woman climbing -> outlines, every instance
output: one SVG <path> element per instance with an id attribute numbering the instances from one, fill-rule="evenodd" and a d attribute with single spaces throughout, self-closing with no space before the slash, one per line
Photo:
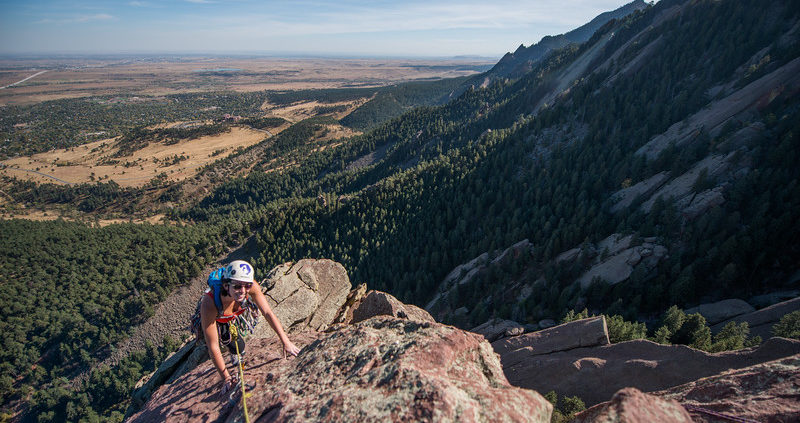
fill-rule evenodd
<path id="1" fill-rule="evenodd" d="M 271 309 L 259 285 L 254 279 L 254 269 L 247 261 L 234 260 L 223 269 L 213 272 L 209 278 L 210 289 L 203 296 L 199 306 L 200 312 L 200 328 L 205 340 L 210 357 L 222 380 L 223 385 L 222 389 L 223 395 L 237 384 L 237 379 L 228 372 L 219 346 L 226 345 L 232 354 L 234 365 L 237 365 L 236 348 L 240 354 L 244 351 L 245 343 L 239 333 L 252 331 L 254 320 L 259 310 L 282 342 L 284 358 L 288 355 L 296 356 L 300 350 L 289 339 L 284 331 L 280 322 Z M 236 325 L 237 329 L 231 330 L 231 325 Z"/>

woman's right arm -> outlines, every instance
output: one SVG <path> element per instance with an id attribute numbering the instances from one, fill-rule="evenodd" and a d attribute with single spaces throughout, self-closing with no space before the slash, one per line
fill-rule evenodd
<path id="1" fill-rule="evenodd" d="M 216 325 L 216 315 L 217 317 L 216 307 L 210 297 L 204 295 L 201 304 L 201 320 L 202 328 L 209 355 L 223 382 L 226 383 L 231 380 L 231 376 L 226 367 L 219 344 L 218 333 Z"/>

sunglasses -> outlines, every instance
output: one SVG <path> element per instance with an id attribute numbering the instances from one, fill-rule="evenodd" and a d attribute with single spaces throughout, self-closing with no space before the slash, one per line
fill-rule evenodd
<path id="1" fill-rule="evenodd" d="M 245 283 L 241 284 L 231 284 L 231 287 L 235 290 L 239 290 L 243 288 L 246 290 L 248 290 L 252 287 L 252 283 Z"/>

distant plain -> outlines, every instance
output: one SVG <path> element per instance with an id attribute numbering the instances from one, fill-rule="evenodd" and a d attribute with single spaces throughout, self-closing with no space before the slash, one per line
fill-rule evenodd
<path id="1" fill-rule="evenodd" d="M 0 88 L 0 105 L 22 105 L 57 99 L 96 96 L 131 95 L 156 96 L 182 93 L 231 90 L 241 92 L 268 90 L 293 90 L 323 88 L 344 88 L 382 86 L 405 81 L 438 79 L 469 75 L 486 69 L 495 61 L 481 58 L 455 59 L 302 58 L 252 57 L 143 57 L 133 56 L 101 58 L 0 58 Z M 42 71 L 46 72 L 13 86 L 8 86 Z"/>

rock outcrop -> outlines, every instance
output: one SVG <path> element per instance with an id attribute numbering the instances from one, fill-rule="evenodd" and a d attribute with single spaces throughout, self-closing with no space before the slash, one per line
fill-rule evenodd
<path id="1" fill-rule="evenodd" d="M 651 423 L 656 422 L 667 423 L 692 423 L 693 421 L 690 415 L 680 403 L 674 400 L 666 400 L 654 395 L 646 394 L 635 388 L 624 388 L 615 393 L 611 401 L 597 405 L 576 415 L 570 423 L 608 423 L 612 422 L 627 423 Z"/>
<path id="2" fill-rule="evenodd" d="M 287 331 L 292 332 L 307 330 L 321 330 L 331 324 L 344 303 L 351 288 L 351 284 L 346 271 L 342 265 L 334 261 L 325 259 L 318 260 L 304 259 L 294 263 L 285 263 L 272 269 L 265 280 L 261 283 L 271 307 L 282 323 Z M 254 336 L 259 337 L 271 336 L 272 332 L 266 322 L 261 322 Z"/>
<path id="3" fill-rule="evenodd" d="M 427 312 L 380 291 L 367 291 L 365 284 L 349 292 L 350 283 L 342 266 L 329 260 L 305 260 L 276 267 L 262 284 L 275 312 L 291 332 L 292 341 L 303 348 L 299 357 L 282 360 L 280 343 L 266 331 L 248 340 L 248 354 L 245 367 L 249 414 L 257 421 L 409 421 L 549 421 L 551 405 L 531 389 L 581 397 L 589 406 L 607 399 L 620 388 L 633 387 L 646 392 L 669 388 L 704 377 L 800 353 L 800 342 L 775 337 L 756 349 L 710 354 L 682 346 L 665 346 L 642 340 L 610 345 L 604 316 L 572 322 L 536 332 L 523 333 L 527 328 L 511 321 L 492 320 L 474 329 L 479 335 L 436 323 Z M 239 398 L 218 395 L 219 381 L 204 344 L 191 341 L 164 362 L 134 395 L 130 421 L 241 421 Z M 631 389 L 625 390 L 587 422 L 610 416 L 622 417 L 628 421 L 658 420 L 660 415 L 679 415 L 673 404 Z M 596 245 L 582 246 L 561 260 L 584 260 L 592 255 L 612 258 L 655 241 L 648 239 L 636 246 L 632 237 L 612 236 Z M 753 322 L 773 321 L 800 304 L 798 299 L 753 313 L 739 314 L 735 319 L 751 316 Z M 531 247 L 521 242 L 479 266 L 516 260 Z M 701 308 L 716 321 L 730 315 Z"/>
<path id="4" fill-rule="evenodd" d="M 707 304 L 702 304 L 696 307 L 690 308 L 685 310 L 686 315 L 697 313 L 701 314 L 706 320 L 709 325 L 714 325 L 740 315 L 754 312 L 755 308 L 743 300 L 737 299 L 727 299 L 718 302 Z"/>
<path id="5" fill-rule="evenodd" d="M 749 313 L 739 315 L 711 326 L 712 333 L 717 333 L 727 324 L 731 322 L 741 323 L 742 322 L 747 322 L 750 329 L 750 336 L 761 336 L 763 340 L 773 336 L 772 327 L 785 315 L 794 311 L 800 310 L 800 297 L 786 301 Z"/>
<path id="6" fill-rule="evenodd" d="M 351 286 L 346 271 L 342 265 L 331 260 L 303 259 L 294 264 L 286 263 L 273 268 L 261 284 L 270 305 L 287 332 L 293 333 L 306 330 L 321 330 L 334 323 L 334 319 L 344 304 Z M 152 375 L 135 388 L 128 413 L 135 411 L 145 403 L 159 386 L 171 383 L 196 367 L 208 358 L 207 348 L 203 340 L 196 341 L 192 339 L 186 343 L 175 353 L 166 359 Z M 254 339 L 273 337 L 274 333 L 265 320 L 261 319 L 250 338 Z"/>
<path id="7" fill-rule="evenodd" d="M 526 312 L 521 304 L 535 292 L 551 289 L 544 273 L 548 265 L 533 260 L 533 245 L 526 239 L 503 250 L 494 252 L 494 258 L 488 253 L 484 253 L 473 259 L 454 268 L 442 281 L 437 292 L 425 308 L 437 320 L 468 327 L 486 323 L 482 321 L 470 321 L 471 308 L 478 304 L 458 307 L 457 290 L 473 285 L 496 270 L 508 275 L 508 280 L 500 291 L 495 291 L 483 299 L 484 305 L 492 304 L 493 298 L 498 296 L 510 301 L 511 310 L 510 319 L 521 321 L 526 318 Z M 633 274 L 645 280 L 660 262 L 670 257 L 668 249 L 658 243 L 655 237 L 638 238 L 634 235 L 626 235 L 615 233 L 596 243 L 586 243 L 561 253 L 550 264 L 584 270 L 574 281 L 586 289 L 593 281 L 599 280 L 612 285 L 629 280 Z M 524 327 L 524 332 L 551 326 L 549 316 L 539 316 L 544 318 L 537 324 Z M 567 306 L 576 309 L 583 309 L 587 299 L 580 297 Z"/>
<path id="8" fill-rule="evenodd" d="M 653 393 L 663 399 L 677 401 L 690 411 L 695 422 L 712 422 L 721 420 L 716 418 L 720 414 L 761 422 L 800 422 L 800 354 L 789 357 L 741 369 L 727 371 L 715 376 L 708 377 L 664 391 Z"/>
<path id="9" fill-rule="evenodd" d="M 385 317 L 378 317 L 328 333 L 306 332 L 293 335 L 294 342 L 303 347 L 298 357 L 284 360 L 279 356 L 280 346 L 276 339 L 257 339 L 250 346 L 245 368 L 245 380 L 250 389 L 247 404 L 251 420 L 260 422 L 351 421 L 377 422 L 392 421 L 424 421 L 453 422 L 468 421 L 549 422 L 552 406 L 536 392 L 509 385 L 489 344 L 481 336 L 440 324 Z M 242 421 L 242 409 L 235 394 L 233 401 L 219 393 L 219 379 L 211 363 L 205 362 L 170 385 L 161 386 L 142 410 L 132 416 L 129 422 L 167 421 L 171 422 L 208 421 Z"/>
<path id="10" fill-rule="evenodd" d="M 484 336 L 489 342 L 493 342 L 503 338 L 518 336 L 525 332 L 525 327 L 514 321 L 494 318 L 470 330 L 470 331 Z"/>
<path id="11" fill-rule="evenodd" d="M 795 290 L 776 291 L 755 296 L 748 299 L 747 302 L 758 309 L 765 308 L 782 302 L 791 300 L 800 296 L 800 290 L 794 289 Z M 797 272 L 794 276 L 796 279 L 788 281 L 787 285 L 797 284 L 800 280 L 800 272 Z"/>
<path id="12" fill-rule="evenodd" d="M 611 284 L 619 283 L 629 279 L 636 267 L 641 265 L 648 271 L 653 268 L 663 259 L 667 257 L 668 251 L 666 247 L 655 243 L 655 239 L 649 238 L 644 240 L 638 245 L 633 245 L 633 235 L 623 236 L 619 234 L 613 234 L 595 245 L 589 245 L 581 249 L 575 256 L 594 257 L 591 267 L 580 276 L 577 280 L 585 290 L 594 280 L 601 280 Z"/>
<path id="13" fill-rule="evenodd" d="M 504 366 L 512 366 L 517 363 L 517 359 L 524 360 L 532 356 L 549 354 L 553 352 L 570 350 L 574 349 L 607 345 L 610 344 L 605 317 L 599 316 L 570 322 L 546 329 L 500 340 L 492 343 L 493 349 L 502 356 Z"/>
<path id="14" fill-rule="evenodd" d="M 434 298 L 425 306 L 425 310 L 432 313 L 436 318 L 441 320 L 444 314 L 448 311 L 442 300 L 446 298 L 460 286 L 472 284 L 480 274 L 492 267 L 507 268 L 516 263 L 523 267 L 529 262 L 532 256 L 533 245 L 526 238 L 502 251 L 497 251 L 494 258 L 490 258 L 489 253 L 484 253 L 466 263 L 457 266 L 443 279 Z"/>
<path id="15" fill-rule="evenodd" d="M 637 340 L 595 347 L 574 347 L 573 334 L 561 329 L 565 342 L 565 350 L 542 354 L 538 353 L 553 348 L 539 348 L 527 334 L 523 336 L 531 343 L 521 348 L 510 348 L 506 347 L 516 338 L 508 338 L 493 345 L 501 356 L 504 372 L 512 385 L 544 392 L 553 390 L 562 395 L 579 397 L 589 406 L 609 399 L 616 391 L 625 387 L 634 387 L 646 392 L 665 389 L 728 370 L 741 368 L 800 353 L 800 341 L 778 338 L 770 339 L 757 348 L 711 354 L 680 345 L 663 345 L 644 340 Z M 555 340 L 546 340 L 550 346 L 556 344 Z"/>
<path id="16" fill-rule="evenodd" d="M 365 320 L 375 316 L 389 316 L 423 322 L 435 322 L 432 316 L 426 311 L 413 305 L 405 304 L 401 302 L 391 295 L 383 292 L 373 290 L 366 293 L 365 297 L 356 305 L 354 305 L 352 315 L 352 320 L 344 323 L 354 324 Z"/>
<path id="17" fill-rule="evenodd" d="M 616 213 L 628 207 L 638 198 L 645 198 L 651 195 L 665 183 L 669 180 L 670 172 L 663 171 L 633 185 L 615 192 L 611 197 L 613 204 L 610 209 L 612 213 Z"/>
<path id="18" fill-rule="evenodd" d="M 694 190 L 694 186 L 701 174 L 706 178 L 716 178 L 735 166 L 736 157 L 736 153 L 734 152 L 727 155 L 711 155 L 694 164 L 690 169 L 665 184 L 652 194 L 648 200 L 643 203 L 641 207 L 644 211 L 649 212 L 658 198 L 665 200 L 674 199 L 678 208 L 682 210 L 694 204 L 695 199 Z"/>
<path id="19" fill-rule="evenodd" d="M 752 82 L 726 97 L 712 103 L 688 118 L 674 124 L 663 133 L 655 137 L 646 144 L 637 150 L 637 154 L 642 155 L 651 160 L 655 158 L 672 143 L 677 147 L 685 146 L 697 138 L 698 133 L 702 129 L 706 131 L 712 136 L 719 134 L 725 123 L 750 110 L 763 108 L 782 92 L 792 92 L 800 86 L 800 59 L 794 59 L 770 73 Z M 765 98 L 764 93 L 771 93 Z"/>
<path id="20" fill-rule="evenodd" d="M 617 392 L 610 401 L 596 405 L 576 415 L 570 423 L 643 422 L 684 422 L 711 423 L 725 421 L 770 422 L 800 422 L 800 354 L 740 369 L 731 370 L 662 391 L 646 394 L 634 388 L 625 388 Z"/>
<path id="21" fill-rule="evenodd" d="M 588 23 L 567 33 L 553 36 L 545 36 L 539 42 L 528 47 L 521 45 L 512 53 L 507 53 L 500 60 L 484 77 L 490 81 L 506 78 L 518 78 L 530 70 L 534 64 L 540 61 L 551 51 L 562 48 L 571 43 L 582 43 L 588 40 L 596 31 L 610 20 L 622 18 L 635 11 L 646 7 L 646 3 L 641 0 L 635 0 L 617 9 L 600 14 Z"/>
<path id="22" fill-rule="evenodd" d="M 708 142 L 709 137 L 717 137 L 721 140 L 709 154 L 696 162 L 682 174 L 662 172 L 620 190 L 611 196 L 611 211 L 615 213 L 626 209 L 638 199 L 642 202 L 641 210 L 649 213 L 658 198 L 673 202 L 684 219 L 691 220 L 726 202 L 730 185 L 750 171 L 752 155 L 747 152 L 758 147 L 765 136 L 766 127 L 763 122 L 750 122 L 752 114 L 765 107 L 782 93 L 790 95 L 800 89 L 800 59 L 795 59 L 741 88 L 736 88 L 732 85 L 716 86 L 710 96 L 725 95 L 682 121 L 674 123 L 667 131 L 654 137 L 636 152 L 651 161 L 671 148 L 685 149 Z M 728 126 L 745 125 L 732 133 L 727 133 L 722 130 Z"/>
<path id="23" fill-rule="evenodd" d="M 186 343 L 176 352 L 170 355 L 159 367 L 155 372 L 147 377 L 146 381 L 135 386 L 132 398 L 133 408 L 139 408 L 147 401 L 154 390 L 169 380 L 172 376 L 176 374 L 179 368 L 185 365 L 185 360 L 193 353 L 196 341 L 191 340 Z"/>

